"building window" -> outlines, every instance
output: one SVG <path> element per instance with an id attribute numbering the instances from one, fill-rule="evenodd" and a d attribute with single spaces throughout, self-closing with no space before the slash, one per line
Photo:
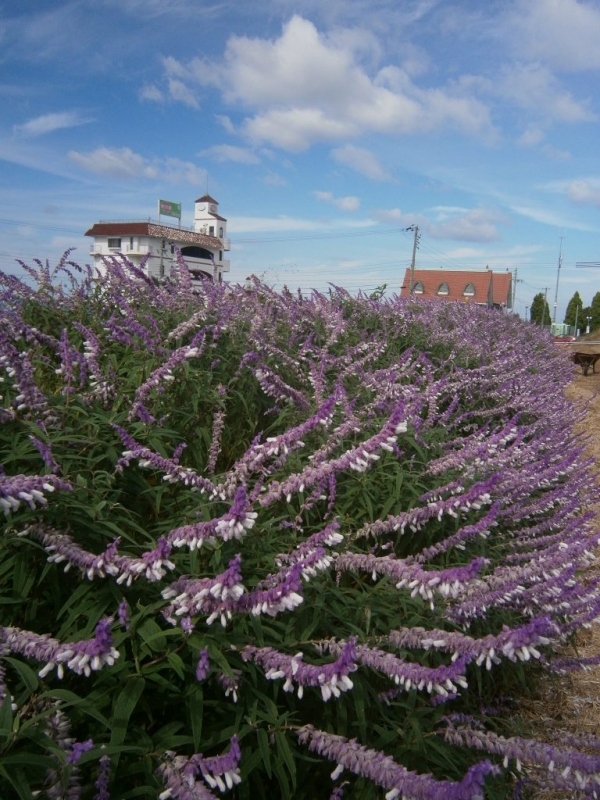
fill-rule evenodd
<path id="1" fill-rule="evenodd" d="M 121 249 L 121 238 L 108 238 L 108 248 L 111 249 Z"/>
<path id="2" fill-rule="evenodd" d="M 469 282 L 465 287 L 463 294 L 466 297 L 474 297 L 476 292 L 475 293 L 475 288 L 473 284 Z"/>
<path id="3" fill-rule="evenodd" d="M 132 235 L 129 240 L 129 244 L 130 250 L 133 250 L 134 248 L 134 238 Z"/>
<path id="4" fill-rule="evenodd" d="M 223 227 L 220 227 L 219 230 L 219 238 L 223 238 L 224 232 Z"/>
<path id="5" fill-rule="evenodd" d="M 209 235 L 213 236 L 214 234 L 215 229 L 214 226 L 210 226 L 209 229 Z"/>
<path id="6" fill-rule="evenodd" d="M 449 288 L 448 283 L 444 282 L 439 285 L 437 292 L 437 294 L 441 296 L 445 296 L 449 295 Z"/>
<path id="7" fill-rule="evenodd" d="M 222 251 L 219 251 L 219 261 L 222 261 L 222 257 L 223 253 Z"/>
<path id="8" fill-rule="evenodd" d="M 412 290 L 414 294 L 424 294 L 424 286 L 422 282 L 421 281 L 417 281 L 414 285 Z"/>

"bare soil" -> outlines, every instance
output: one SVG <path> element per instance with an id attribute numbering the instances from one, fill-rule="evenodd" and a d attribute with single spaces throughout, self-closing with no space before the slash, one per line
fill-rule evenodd
<path id="1" fill-rule="evenodd" d="M 539 688 L 538 699 L 524 702 L 525 725 L 537 738 L 553 743 L 558 743 L 561 734 L 595 735 L 600 737 L 600 665 L 590 669 L 555 678 L 549 677 Z M 585 409 L 585 421 L 576 427 L 584 443 L 586 454 L 593 458 L 600 488 L 600 359 L 594 372 L 590 369 L 585 377 L 580 366 L 573 365 L 573 379 L 566 389 L 566 397 L 579 407 L 583 405 Z M 577 653 L 584 658 L 600 654 L 600 625 L 579 633 L 577 639 Z M 582 341 L 564 346 L 570 351 L 600 353 L 600 345 L 585 345 Z M 537 800 L 566 800 L 565 792 L 539 791 L 535 796 Z M 592 507 L 596 512 L 600 531 L 600 490 L 597 501 Z M 599 559 L 590 569 L 591 575 L 600 573 L 600 552 Z M 570 650 L 564 654 L 571 657 L 574 653 Z"/>

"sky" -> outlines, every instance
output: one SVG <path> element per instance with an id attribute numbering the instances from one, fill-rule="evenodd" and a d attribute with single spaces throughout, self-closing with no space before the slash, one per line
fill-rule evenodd
<path id="1" fill-rule="evenodd" d="M 511 270 L 515 279 L 515 312 L 524 317 L 536 293 L 545 293 L 555 322 L 562 322 L 568 301 L 577 290 L 587 306 L 600 288 L 600 267 L 576 266 L 600 261 L 600 0 L 261 0 L 19 0 L 0 0 L 0 270 L 24 276 L 20 261 L 57 260 L 68 247 L 75 262 L 89 263 L 92 240 L 83 234 L 97 221 L 158 219 L 158 199 L 182 203 L 182 225 L 192 226 L 195 199 L 208 192 L 218 203 L 231 241 L 229 282 L 242 284 L 251 273 L 275 288 L 327 290 L 331 285 L 369 293 L 385 284 L 388 296 L 399 292 L 412 256 L 415 226 L 419 231 L 416 268 Z"/>

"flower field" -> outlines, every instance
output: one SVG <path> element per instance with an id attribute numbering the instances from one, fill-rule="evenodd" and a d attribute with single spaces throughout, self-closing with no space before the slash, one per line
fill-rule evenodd
<path id="1" fill-rule="evenodd" d="M 600 616 L 599 580 L 586 574 L 600 537 L 589 509 L 596 491 L 592 471 L 573 429 L 578 415 L 563 393 L 573 374 L 570 361 L 541 330 L 503 313 L 470 305 L 350 296 L 341 289 L 309 296 L 273 291 L 256 280 L 251 288 L 207 284 L 194 288 L 183 260 L 171 281 L 159 286 L 124 260 L 111 260 L 107 276 L 95 279 L 66 256 L 57 267 L 24 265 L 32 281 L 0 275 L 0 518 L 0 797 L 98 800 L 244 798 L 460 800 L 525 797 L 552 786 L 569 797 L 600 797 L 600 740 L 592 735 L 533 740 L 515 727 L 520 698 L 530 694 L 543 673 L 586 668 L 570 643 Z"/>

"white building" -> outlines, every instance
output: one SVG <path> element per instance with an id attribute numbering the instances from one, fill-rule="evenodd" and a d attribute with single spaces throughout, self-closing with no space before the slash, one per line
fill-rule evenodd
<path id="1" fill-rule="evenodd" d="M 95 266 L 101 273 L 107 269 L 103 257 L 122 255 L 138 267 L 145 257 L 144 267 L 147 275 L 158 279 L 169 276 L 175 259 L 174 251 L 176 246 L 180 249 L 193 278 L 222 281 L 223 274 L 230 271 L 230 262 L 222 256 L 231 248 L 227 236 L 226 219 L 218 214 L 218 202 L 208 194 L 195 201 L 193 228 L 185 228 L 152 221 L 101 221 L 94 224 L 84 235 L 95 238 L 91 250 Z"/>

